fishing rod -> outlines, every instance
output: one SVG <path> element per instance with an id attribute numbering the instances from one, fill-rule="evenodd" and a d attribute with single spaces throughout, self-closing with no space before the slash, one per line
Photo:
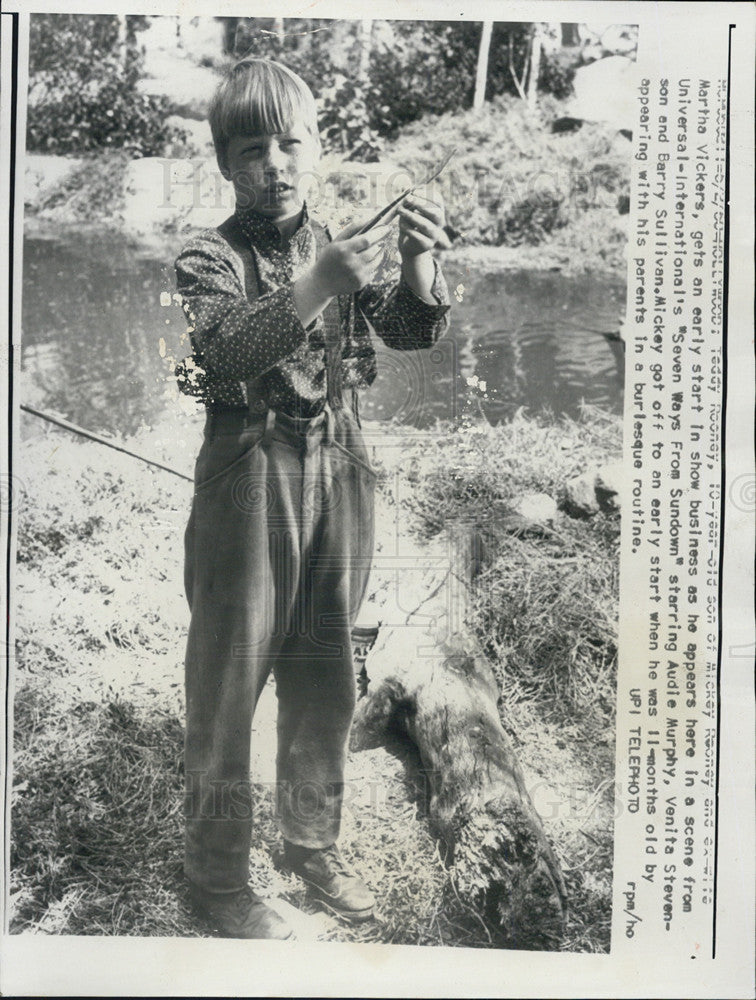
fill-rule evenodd
<path id="1" fill-rule="evenodd" d="M 24 411 L 82 437 L 132 457 L 144 463 L 168 472 L 189 482 L 193 482 L 193 478 L 171 467 L 136 452 L 126 447 L 64 419 L 37 409 L 27 404 L 21 403 L 20 408 Z"/>
<path id="2" fill-rule="evenodd" d="M 26 412 L 84 438 L 122 453 L 193 483 L 193 478 L 171 467 L 136 452 L 124 446 L 66 420 L 22 403 L 19 407 Z M 386 223 L 396 215 L 404 200 L 418 188 L 429 185 L 439 176 L 457 151 L 456 147 L 447 153 L 439 163 L 432 167 L 421 182 L 410 187 L 384 207 L 358 230 L 358 234 L 365 233 L 381 222 Z"/>

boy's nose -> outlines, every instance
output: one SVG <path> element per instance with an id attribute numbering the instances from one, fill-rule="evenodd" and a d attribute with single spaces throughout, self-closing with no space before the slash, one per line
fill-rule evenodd
<path id="1" fill-rule="evenodd" d="M 277 143 L 270 143 L 267 147 L 264 159 L 264 168 L 266 172 L 274 171 L 280 168 L 283 164 L 284 158 L 283 153 Z"/>

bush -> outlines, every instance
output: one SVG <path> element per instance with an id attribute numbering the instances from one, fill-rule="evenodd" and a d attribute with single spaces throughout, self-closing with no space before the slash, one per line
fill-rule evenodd
<path id="1" fill-rule="evenodd" d="M 425 115 L 467 109 L 472 104 L 481 26 L 479 22 L 427 22 L 422 24 L 394 22 L 392 48 L 376 47 L 371 56 L 370 79 L 375 95 L 375 104 L 386 109 L 374 124 L 380 134 L 395 135 L 400 127 Z M 512 72 L 521 80 L 528 64 L 532 27 L 530 23 L 497 23 L 493 27 L 489 56 L 486 97 L 490 99 L 505 94 L 520 96 Z M 548 51 L 541 56 L 538 90 L 564 99 L 571 91 L 574 70 Z"/>
<path id="2" fill-rule="evenodd" d="M 388 160 L 420 177 L 454 144 L 458 151 L 438 182 L 450 224 L 461 233 L 464 241 L 476 244 L 515 246 L 544 244 L 559 230 L 591 213 L 591 225 L 607 232 L 621 195 L 629 193 L 629 156 L 612 144 L 611 135 L 603 126 L 587 124 L 576 133 L 552 134 L 547 123 L 559 114 L 559 102 L 546 95 L 533 111 L 519 98 L 503 95 L 486 102 L 482 111 L 453 112 L 407 125 L 387 149 Z"/>
<path id="3" fill-rule="evenodd" d="M 383 149 L 383 140 L 371 123 L 371 114 L 367 101 L 367 87 L 362 81 L 349 79 L 337 73 L 331 86 L 322 89 L 318 100 L 321 141 L 326 152 L 334 151 L 344 155 L 346 159 L 364 162 L 374 162 L 378 160 Z"/>
<path id="4" fill-rule="evenodd" d="M 438 21 L 421 25 L 398 23 L 393 24 L 394 36 L 391 48 L 377 45 L 371 55 L 370 72 L 374 108 L 380 109 L 379 113 L 374 112 L 373 125 L 382 135 L 395 136 L 401 127 L 428 114 L 439 114 L 469 106 L 472 100 L 477 51 L 460 44 L 454 30 L 460 26 Z"/>
<path id="5" fill-rule="evenodd" d="M 518 246 L 522 244 L 537 245 L 541 243 L 556 229 L 568 224 L 562 206 L 562 199 L 550 192 L 528 194 L 500 216 L 497 228 L 497 245 Z"/>
<path id="6" fill-rule="evenodd" d="M 542 59 L 539 76 L 538 90 L 563 100 L 570 96 L 572 92 L 576 66 L 558 54 L 554 55 L 550 54 Z"/>
<path id="7" fill-rule="evenodd" d="M 171 106 L 165 98 L 142 94 L 137 87 L 141 69 L 141 60 L 133 36 L 142 19 L 127 18 L 128 32 L 122 48 L 119 42 L 118 17 L 46 14 L 32 16 L 30 34 L 30 86 L 27 119 L 27 147 L 28 151 L 56 154 L 77 154 L 97 149 L 121 149 L 134 156 L 154 156 L 163 154 L 169 143 L 187 139 L 184 133 L 165 124 Z"/>

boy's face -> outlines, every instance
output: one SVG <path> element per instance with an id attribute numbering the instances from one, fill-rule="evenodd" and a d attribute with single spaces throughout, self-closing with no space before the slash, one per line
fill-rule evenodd
<path id="1" fill-rule="evenodd" d="M 298 213 L 303 208 L 299 182 L 303 175 L 311 174 L 317 165 L 320 153 L 319 143 L 302 121 L 295 123 L 283 133 L 270 135 L 241 135 L 232 137 L 227 146 L 226 161 L 221 167 L 222 175 L 233 182 L 237 204 L 243 208 L 250 208 L 274 222 L 283 221 Z"/>

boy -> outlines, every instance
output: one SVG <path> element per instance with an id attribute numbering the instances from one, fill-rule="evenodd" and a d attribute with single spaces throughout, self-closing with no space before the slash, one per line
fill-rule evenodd
<path id="1" fill-rule="evenodd" d="M 408 199 L 400 214 L 401 277 L 389 283 L 370 283 L 382 257 L 387 225 L 358 236 L 354 225 L 332 240 L 311 218 L 297 188 L 298 179 L 316 169 L 320 152 L 314 99 L 303 80 L 276 62 L 248 58 L 235 65 L 213 99 L 209 116 L 220 171 L 235 185 L 236 211 L 224 224 L 190 239 L 175 264 L 201 382 L 193 371 L 183 389 L 200 392 L 208 409 L 204 441 L 196 463 L 194 499 L 185 538 L 185 585 L 191 612 L 186 658 L 186 871 L 194 904 L 222 936 L 287 939 L 291 930 L 247 885 L 252 813 L 249 779 L 251 721 L 255 705 L 271 669 L 275 674 L 278 703 L 277 816 L 284 839 L 284 860 L 322 903 L 349 920 L 370 919 L 375 904 L 369 888 L 342 861 L 337 848 L 346 744 L 356 698 L 350 632 L 365 591 L 372 553 L 374 473 L 361 437 L 356 397 L 375 377 L 375 358 L 365 318 L 391 348 L 429 347 L 446 327 L 449 296 L 429 249 L 445 241 L 443 207 L 423 198 Z"/>

